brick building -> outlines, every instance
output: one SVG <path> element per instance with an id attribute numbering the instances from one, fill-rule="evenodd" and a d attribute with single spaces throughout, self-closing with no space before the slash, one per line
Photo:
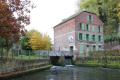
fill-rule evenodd
<path id="1" fill-rule="evenodd" d="M 93 51 L 94 49 L 94 51 L 103 50 L 104 46 L 103 33 L 103 23 L 96 14 L 90 12 L 85 11 L 75 14 L 68 18 L 64 20 L 60 23 L 55 26 L 54 27 L 54 50 L 67 51 L 75 51 L 81 56 L 82 56 L 89 51 Z"/>

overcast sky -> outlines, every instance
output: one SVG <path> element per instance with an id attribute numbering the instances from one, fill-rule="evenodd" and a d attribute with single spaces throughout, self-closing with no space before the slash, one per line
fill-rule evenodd
<path id="1" fill-rule="evenodd" d="M 47 33 L 52 39 L 53 41 L 53 27 L 58 24 L 58 23 L 62 21 L 62 19 L 66 18 L 75 13 L 77 9 L 77 1 L 79 0 L 32 0 L 36 6 L 36 8 L 32 10 L 31 15 L 31 24 L 25 28 L 28 30 L 35 29 L 43 33 Z"/>

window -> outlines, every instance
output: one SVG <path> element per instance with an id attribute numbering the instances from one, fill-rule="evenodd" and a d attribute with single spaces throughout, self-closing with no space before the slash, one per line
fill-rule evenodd
<path id="1" fill-rule="evenodd" d="M 87 16 L 87 20 L 90 24 L 92 22 L 93 24 L 94 20 L 94 16 L 93 15 L 89 15 Z"/>
<path id="2" fill-rule="evenodd" d="M 89 41 L 89 34 L 86 34 L 86 40 Z"/>
<path id="3" fill-rule="evenodd" d="M 101 50 L 102 48 L 102 46 L 100 44 L 98 47 L 99 49 L 97 50 Z"/>
<path id="4" fill-rule="evenodd" d="M 87 16 L 87 21 L 90 22 L 91 22 L 92 18 L 92 16 L 90 15 Z"/>
<path id="5" fill-rule="evenodd" d="M 84 45 L 81 44 L 80 47 L 80 53 L 85 53 L 84 52 Z M 82 55 L 83 54 L 81 54 L 81 55 Z"/>
<path id="6" fill-rule="evenodd" d="M 96 46 L 94 44 L 93 46 L 93 51 L 95 51 L 96 50 Z"/>
<path id="7" fill-rule="evenodd" d="M 86 51 L 87 53 L 91 50 L 90 49 L 89 45 L 86 45 Z"/>
<path id="8" fill-rule="evenodd" d="M 84 23 L 79 23 L 78 29 L 80 30 L 84 30 Z"/>
<path id="9" fill-rule="evenodd" d="M 95 41 L 95 35 L 92 35 L 92 40 Z"/>
<path id="10" fill-rule="evenodd" d="M 91 15 L 89 15 L 89 21 L 91 21 Z"/>
<path id="11" fill-rule="evenodd" d="M 73 46 L 70 46 L 70 52 L 74 53 L 73 52 Z"/>
<path id="12" fill-rule="evenodd" d="M 82 30 L 82 24 L 80 22 L 79 27 L 79 29 Z"/>
<path id="13" fill-rule="evenodd" d="M 100 45 L 97 47 L 101 48 L 103 46 Z"/>
<path id="14" fill-rule="evenodd" d="M 80 23 L 82 24 L 82 30 L 84 30 L 84 23 Z"/>
<path id="15" fill-rule="evenodd" d="M 87 49 L 89 46 L 90 45 L 86 45 Z"/>
<path id="16" fill-rule="evenodd" d="M 95 32 L 95 27 L 96 26 L 92 25 L 92 32 Z"/>
<path id="17" fill-rule="evenodd" d="M 89 27 L 87 23 L 86 26 L 86 30 L 89 31 Z"/>
<path id="18" fill-rule="evenodd" d="M 101 36 L 99 34 L 98 39 L 100 43 L 101 40 Z"/>
<path id="19" fill-rule="evenodd" d="M 83 40 L 82 33 L 79 33 L 79 40 Z"/>
<path id="20" fill-rule="evenodd" d="M 98 30 L 99 34 L 101 31 L 100 30 L 100 26 L 98 26 Z"/>

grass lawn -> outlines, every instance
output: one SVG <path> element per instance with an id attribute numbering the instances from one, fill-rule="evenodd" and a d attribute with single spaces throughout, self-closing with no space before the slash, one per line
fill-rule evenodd
<path id="1" fill-rule="evenodd" d="M 96 66 L 102 67 L 115 68 L 120 68 L 120 62 L 115 61 L 117 62 L 113 61 L 108 61 L 107 63 L 103 62 L 98 62 L 97 60 L 95 61 L 88 61 L 81 63 L 83 62 L 76 62 L 76 65 L 83 66 L 87 66 L 96 67 L 94 66 L 98 67 Z"/>
<path id="2" fill-rule="evenodd" d="M 48 57 L 45 56 L 33 55 L 28 56 L 24 55 L 20 55 L 13 58 L 18 59 L 22 60 L 20 59 L 25 60 L 29 60 L 40 59 L 44 59 Z"/>

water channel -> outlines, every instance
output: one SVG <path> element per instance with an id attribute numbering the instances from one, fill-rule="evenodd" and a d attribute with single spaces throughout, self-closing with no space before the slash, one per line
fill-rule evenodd
<path id="1" fill-rule="evenodd" d="M 55 74 L 51 73 L 50 70 L 41 71 L 41 72 L 34 73 L 27 75 L 26 75 L 19 77 L 11 79 L 8 80 L 120 80 L 120 71 L 119 69 L 115 69 L 99 68 L 83 67 L 75 67 L 73 68 L 69 68 L 68 70 L 60 72 L 61 73 Z"/>

